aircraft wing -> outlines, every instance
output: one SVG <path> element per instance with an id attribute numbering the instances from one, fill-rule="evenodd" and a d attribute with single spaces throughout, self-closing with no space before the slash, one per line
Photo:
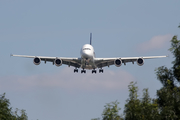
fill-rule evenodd
<path id="1" fill-rule="evenodd" d="M 134 65 L 134 61 L 135 63 L 139 58 L 146 59 L 150 59 L 159 58 L 168 57 L 166 56 L 147 56 L 145 57 L 124 57 L 110 58 L 95 58 L 95 63 L 98 68 L 100 68 L 108 66 L 109 68 L 110 65 L 114 65 L 116 63 L 114 61 L 118 59 L 119 59 L 123 62 L 121 63 L 127 64 L 125 63 L 132 62 Z"/>
<path id="2" fill-rule="evenodd" d="M 41 61 L 45 61 L 45 63 L 48 62 L 52 62 L 54 65 L 54 60 L 57 59 L 57 58 L 62 60 L 62 64 L 69 65 L 67 66 L 72 66 L 78 68 L 80 68 L 81 64 L 81 58 L 76 58 L 62 57 L 53 57 L 39 56 L 35 56 L 21 55 L 10 55 L 12 56 L 19 57 L 30 58 L 34 58 L 38 57 Z"/>

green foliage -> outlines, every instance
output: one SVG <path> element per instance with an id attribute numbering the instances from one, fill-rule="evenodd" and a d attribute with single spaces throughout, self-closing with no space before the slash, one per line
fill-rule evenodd
<path id="1" fill-rule="evenodd" d="M 14 117 L 12 114 L 11 110 L 13 109 L 8 107 L 10 106 L 10 104 L 9 100 L 5 98 L 5 93 L 2 95 L 0 95 L 0 120 L 13 119 Z"/>
<path id="2" fill-rule="evenodd" d="M 141 119 L 144 120 L 148 120 L 157 119 L 159 118 L 158 105 L 156 99 L 151 99 L 148 92 L 148 89 L 143 89 L 143 98 L 141 100 L 141 105 L 140 103 L 141 111 L 141 116 L 142 114 Z"/>
<path id="3" fill-rule="evenodd" d="M 156 71 L 157 79 L 161 81 L 160 82 L 164 85 L 162 86 L 169 86 L 169 84 L 167 80 L 171 81 L 170 84 L 172 88 L 175 86 L 175 82 L 174 84 L 175 80 L 174 78 L 173 71 L 172 70 L 167 68 L 168 67 L 162 66 L 158 68 L 154 71 Z"/>
<path id="4" fill-rule="evenodd" d="M 128 120 L 138 120 L 140 117 L 140 100 L 138 98 L 138 92 L 137 94 L 138 90 L 138 87 L 134 85 L 137 83 L 131 82 L 129 86 L 128 86 L 130 94 L 129 92 L 129 99 L 126 100 L 127 104 L 125 104 L 125 108 L 124 112 L 125 114 L 125 118 Z"/>
<path id="5" fill-rule="evenodd" d="M 171 48 L 169 49 L 172 53 L 174 56 L 175 60 L 173 61 L 173 65 L 174 63 L 172 70 L 173 68 L 173 72 L 174 76 L 179 83 L 180 81 L 180 40 L 177 39 L 177 36 L 174 36 L 171 41 Z"/>
<path id="6" fill-rule="evenodd" d="M 149 96 L 148 89 L 144 89 L 143 91 L 143 95 L 142 99 L 139 99 L 138 92 L 138 87 L 135 85 L 138 83 L 131 82 L 129 86 L 128 85 L 129 89 L 129 99 L 126 100 L 127 103 L 125 105 L 125 111 L 124 109 L 125 119 L 128 120 L 150 120 L 159 118 L 158 106 L 156 100 L 151 99 Z"/>
<path id="7" fill-rule="evenodd" d="M 159 106 L 161 117 L 163 119 L 169 119 L 178 120 L 180 117 L 180 113 L 179 115 L 180 111 L 180 87 L 173 87 L 172 89 L 171 82 L 170 80 L 167 80 L 168 85 L 166 87 L 162 87 L 161 89 L 157 91 L 157 102 Z"/>
<path id="8" fill-rule="evenodd" d="M 14 112 L 12 112 L 12 108 L 9 107 L 10 105 L 9 99 L 5 98 L 5 93 L 2 95 L 0 95 L 0 120 L 28 120 L 27 113 L 26 115 L 25 110 L 20 110 L 20 117 L 18 114 L 19 109 L 15 109 L 17 110 Z"/>
<path id="9" fill-rule="evenodd" d="M 119 102 L 115 101 L 115 102 L 108 103 L 104 106 L 105 108 L 102 115 L 103 119 L 104 120 L 122 120 L 121 116 L 119 114 L 119 110 L 120 110 L 122 109 L 118 107 Z"/>
<path id="10" fill-rule="evenodd" d="M 26 115 L 25 110 L 20 110 L 17 108 L 16 107 L 15 115 L 17 120 L 28 120 L 27 113 Z M 20 112 L 20 116 L 19 117 L 18 112 Z"/>
<path id="11" fill-rule="evenodd" d="M 159 108 L 161 119 L 179 120 L 180 118 L 180 87 L 178 86 L 180 82 L 180 40 L 178 40 L 176 35 L 172 37 L 171 44 L 171 48 L 169 49 L 172 53 L 173 54 L 175 59 L 174 60 L 172 63 L 173 65 L 173 67 L 169 69 L 168 68 L 163 66 L 156 69 L 156 71 L 157 79 L 162 82 L 163 87 L 159 90 L 157 92 L 157 102 L 159 106 Z M 180 29 L 180 26 L 179 27 Z"/>
<path id="12" fill-rule="evenodd" d="M 161 82 L 163 86 L 161 89 L 157 90 L 157 98 L 155 99 L 150 98 L 148 91 L 148 89 L 144 89 L 142 98 L 140 100 L 138 93 L 138 87 L 135 85 L 138 83 L 131 82 L 129 86 L 128 85 L 129 91 L 129 97 L 126 101 L 124 112 L 125 120 L 180 120 L 180 85 L 179 87 L 180 81 L 180 40 L 178 40 L 176 35 L 172 38 L 171 42 L 171 46 L 170 50 L 174 56 L 173 67 L 169 69 L 167 67 L 163 66 L 160 67 L 155 70 L 156 71 L 157 79 Z M 117 100 L 116 102 L 109 104 L 106 105 L 103 114 L 103 120 L 115 120 L 113 119 L 120 117 L 118 113 Z M 180 24 L 178 27 L 180 28 Z M 119 118 L 122 119 L 124 118 Z"/>
<path id="13" fill-rule="evenodd" d="M 95 119 L 90 119 L 93 120 L 100 120 L 100 118 L 93 118 Z"/>

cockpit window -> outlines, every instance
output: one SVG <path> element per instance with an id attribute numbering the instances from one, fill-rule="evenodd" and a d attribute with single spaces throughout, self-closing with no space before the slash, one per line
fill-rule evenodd
<path id="1" fill-rule="evenodd" d="M 92 50 L 89 48 L 85 48 L 82 50 Z"/>

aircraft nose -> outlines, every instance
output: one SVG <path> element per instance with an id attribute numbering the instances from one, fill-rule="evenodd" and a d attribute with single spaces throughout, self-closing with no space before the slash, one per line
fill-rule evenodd
<path id="1" fill-rule="evenodd" d="M 92 53 L 88 51 L 84 51 L 83 54 L 84 59 L 85 58 L 89 58 L 92 57 L 91 54 Z"/>

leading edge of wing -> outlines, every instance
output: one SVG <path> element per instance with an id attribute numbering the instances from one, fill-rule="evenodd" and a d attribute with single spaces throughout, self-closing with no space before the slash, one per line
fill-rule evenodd
<path id="1" fill-rule="evenodd" d="M 139 58 L 148 59 L 160 58 L 169 57 L 167 56 L 146 56 L 142 57 L 123 57 L 109 58 L 95 58 L 95 60 L 105 60 L 103 61 L 110 60 L 110 61 L 113 60 L 117 59 L 126 60 L 135 60 Z"/>
<path id="2" fill-rule="evenodd" d="M 137 59 L 139 58 L 148 59 L 160 58 L 169 57 L 167 56 L 146 56 L 142 57 L 123 57 L 120 59 L 124 60 Z"/>
<path id="3" fill-rule="evenodd" d="M 30 58 L 34 58 L 37 57 L 41 59 L 56 59 L 57 58 L 65 60 L 78 60 L 80 58 L 76 58 L 62 57 L 54 57 L 40 56 L 35 56 L 21 55 L 15 55 L 11 54 L 11 56 L 18 57 Z"/>
<path id="4" fill-rule="evenodd" d="M 29 58 L 33 58 L 37 57 L 41 59 L 56 59 L 56 57 L 52 57 L 40 56 L 35 56 L 23 55 L 13 55 L 13 54 L 10 56 L 19 57 Z"/>

